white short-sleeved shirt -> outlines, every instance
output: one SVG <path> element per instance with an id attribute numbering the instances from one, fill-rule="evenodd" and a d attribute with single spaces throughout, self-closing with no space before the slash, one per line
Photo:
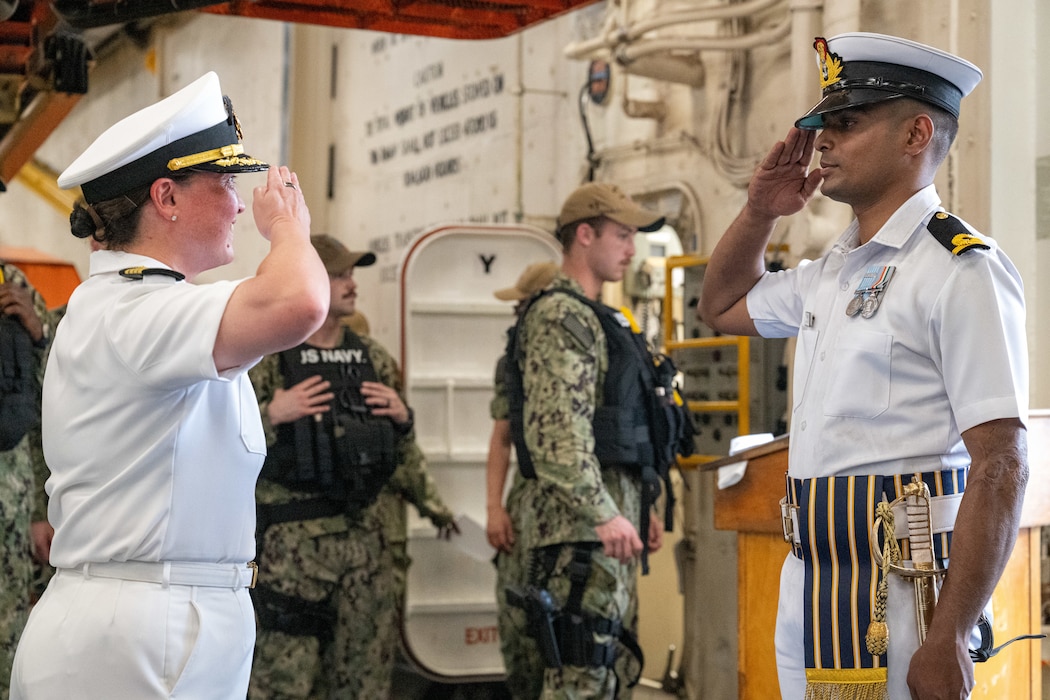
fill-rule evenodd
<path id="1" fill-rule="evenodd" d="M 789 470 L 793 478 L 862 474 L 893 474 L 964 467 L 970 463 L 960 433 L 990 420 L 1017 417 L 1028 419 L 1028 368 L 1023 290 L 1019 272 L 992 239 L 982 239 L 991 249 L 972 249 L 957 256 L 940 244 L 926 227 L 941 203 L 932 184 L 907 200 L 868 243 L 859 246 L 855 221 L 825 256 L 791 270 L 766 274 L 747 296 L 748 309 L 759 333 L 766 337 L 798 336 L 795 360 Z M 876 313 L 869 318 L 846 315 L 846 309 L 869 266 L 896 267 Z"/>
<path id="2" fill-rule="evenodd" d="M 169 560 L 243 563 L 255 557 L 254 487 L 265 456 L 265 439 L 255 396 L 246 371 L 254 362 L 219 374 L 213 362 L 213 348 L 223 311 L 238 282 L 221 282 L 199 286 L 154 273 L 139 280 L 125 279 L 117 271 L 131 266 L 166 267 L 154 259 L 102 250 L 91 255 L 90 277 L 73 292 L 65 318 L 59 323 L 46 371 L 43 392 L 43 447 L 51 475 L 46 484 L 49 520 L 56 530 L 51 551 L 51 564 L 67 568 L 84 562 Z"/>

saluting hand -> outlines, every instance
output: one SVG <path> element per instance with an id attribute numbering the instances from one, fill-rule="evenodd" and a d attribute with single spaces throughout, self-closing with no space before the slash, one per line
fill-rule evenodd
<path id="1" fill-rule="evenodd" d="M 269 404 L 268 413 L 271 425 L 276 425 L 293 422 L 305 416 L 322 414 L 329 411 L 335 394 L 329 391 L 331 384 L 319 375 L 315 375 L 287 389 L 277 389 Z"/>
<path id="2" fill-rule="evenodd" d="M 300 189 L 297 175 L 284 165 L 268 169 L 266 184 L 256 187 L 253 191 L 253 217 L 260 232 L 266 240 L 271 240 L 271 232 L 275 223 L 282 220 L 292 220 L 297 222 L 303 231 L 309 234 L 311 221 L 310 213 Z"/>
<path id="3" fill-rule="evenodd" d="M 813 155 L 816 136 L 815 131 L 792 128 L 783 141 L 777 142 L 757 167 L 748 187 L 748 206 L 756 213 L 772 218 L 794 214 L 801 210 L 813 196 L 823 179 L 823 172 L 820 168 L 808 169 Z"/>

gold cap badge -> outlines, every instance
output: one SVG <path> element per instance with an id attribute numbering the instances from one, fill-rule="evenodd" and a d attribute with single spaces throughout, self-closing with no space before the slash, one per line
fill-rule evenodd
<path id="1" fill-rule="evenodd" d="M 817 37 L 814 42 L 813 46 L 817 53 L 819 66 L 821 75 L 821 90 L 838 81 L 842 68 L 842 57 L 830 51 L 826 38 L 821 37 Z"/>

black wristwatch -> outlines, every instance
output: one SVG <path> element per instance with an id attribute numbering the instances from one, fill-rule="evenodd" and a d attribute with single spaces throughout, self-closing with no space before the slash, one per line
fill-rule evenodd
<path id="1" fill-rule="evenodd" d="M 48 323 L 42 323 L 42 334 L 39 340 L 33 340 L 33 346 L 38 349 L 43 349 L 47 347 L 50 341 L 50 331 Z"/>

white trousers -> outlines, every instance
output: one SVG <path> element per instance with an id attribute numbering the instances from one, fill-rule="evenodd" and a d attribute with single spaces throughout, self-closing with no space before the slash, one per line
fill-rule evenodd
<path id="1" fill-rule="evenodd" d="M 804 595 L 805 563 L 789 552 L 782 567 L 775 638 L 775 649 L 782 700 L 803 700 L 806 688 L 804 629 Z M 918 634 L 916 629 L 912 587 L 910 583 L 897 576 L 891 576 L 887 617 L 890 641 L 888 651 L 888 695 L 891 700 L 910 700 L 911 695 L 907 685 L 907 675 L 911 658 L 918 646 Z M 976 627 L 970 639 L 971 649 L 980 645 L 980 634 Z M 986 605 L 985 613 L 991 620 L 991 604 Z"/>
<path id="2" fill-rule="evenodd" d="M 156 584 L 116 579 L 87 578 L 76 572 L 58 571 L 31 614 L 18 646 L 12 671 L 11 700 L 94 700 L 184 698 L 188 700 L 229 700 L 246 696 L 255 636 L 255 617 L 248 589 Z"/>

